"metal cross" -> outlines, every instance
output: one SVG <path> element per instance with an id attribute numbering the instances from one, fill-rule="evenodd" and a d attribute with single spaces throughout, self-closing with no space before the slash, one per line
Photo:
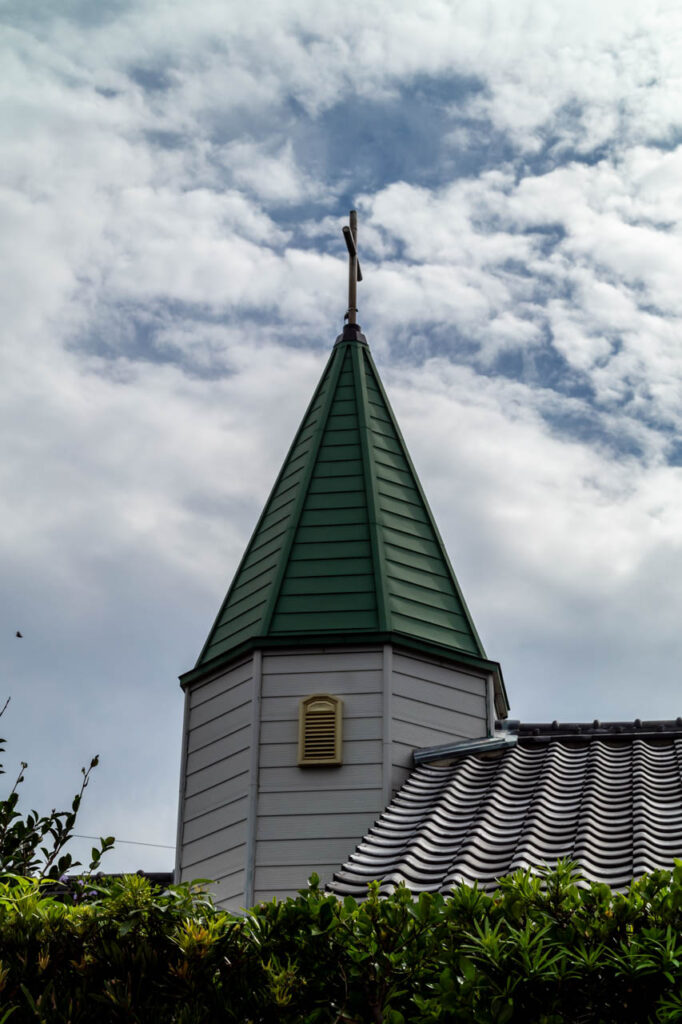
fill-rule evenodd
<path id="1" fill-rule="evenodd" d="M 358 257 L 357 242 L 357 213 L 354 209 L 349 213 L 350 226 L 343 226 L 343 232 L 349 255 L 349 267 L 348 308 L 344 318 L 350 324 L 357 324 L 357 283 L 363 279 Z"/>

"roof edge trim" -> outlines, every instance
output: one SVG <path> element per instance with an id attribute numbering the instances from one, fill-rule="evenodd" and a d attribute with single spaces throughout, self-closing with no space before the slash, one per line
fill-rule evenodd
<path id="1" fill-rule="evenodd" d="M 296 635 L 286 636 L 255 636 L 247 639 L 238 646 L 216 656 L 210 660 L 197 665 L 179 676 L 180 684 L 183 689 L 195 682 L 217 673 L 256 649 L 262 650 L 345 646 L 349 644 L 364 645 L 392 643 L 396 648 L 404 649 L 438 658 L 451 664 L 492 674 L 496 695 L 501 698 L 508 709 L 508 704 L 501 666 L 498 662 L 493 661 L 433 643 L 422 641 L 397 631 L 383 632 L 377 631 L 364 633 L 358 632 Z"/>
<path id="2" fill-rule="evenodd" d="M 198 657 L 193 671 L 197 672 L 210 662 L 204 662 L 204 658 L 211 644 L 212 639 L 234 590 L 252 546 L 267 512 L 300 435 L 328 374 L 331 370 L 334 354 L 333 349 L 327 359 L 320 378 L 285 456 L 284 460 L 273 484 L 246 546 L 235 570 L 234 575 Z"/>
<path id="3" fill-rule="evenodd" d="M 425 764 L 442 759 L 475 753 L 485 753 L 515 746 L 518 741 L 518 737 L 509 731 L 492 737 L 485 737 L 456 741 L 431 747 L 419 748 L 413 751 L 413 760 L 415 765 Z"/>
<path id="4" fill-rule="evenodd" d="M 403 450 L 406 462 L 412 474 L 413 480 L 419 494 L 441 553 L 441 557 L 449 573 L 456 594 L 460 602 L 468 625 L 482 658 L 487 658 L 486 652 L 463 594 L 431 508 L 424 491 L 393 409 L 373 359 L 371 352 L 368 347 L 366 357 L 375 379 L 376 384 L 391 418 L 392 424 Z M 506 706 L 510 707 L 507 699 Z"/>

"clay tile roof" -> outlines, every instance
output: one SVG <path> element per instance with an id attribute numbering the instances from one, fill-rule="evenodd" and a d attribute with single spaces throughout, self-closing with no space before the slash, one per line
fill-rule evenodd
<path id="1" fill-rule="evenodd" d="M 498 878 L 515 870 L 555 864 L 560 857 L 574 859 L 586 879 L 605 882 L 617 889 L 626 887 L 632 879 L 657 868 L 671 868 L 675 858 L 682 857 L 682 719 L 672 720 L 599 723 L 498 723 L 499 731 L 488 741 L 467 741 L 416 752 L 413 772 L 329 886 L 336 894 L 364 895 L 368 881 L 378 879 L 386 893 L 403 881 L 414 891 L 446 891 L 461 881 L 494 890 Z"/>

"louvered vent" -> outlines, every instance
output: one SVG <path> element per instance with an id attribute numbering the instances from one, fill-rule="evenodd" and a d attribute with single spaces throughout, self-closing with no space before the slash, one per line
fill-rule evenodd
<path id="1" fill-rule="evenodd" d="M 342 764 L 342 699 L 333 696 L 317 694 L 300 701 L 299 720 L 299 743 L 298 762 L 300 766 L 337 766 Z"/>

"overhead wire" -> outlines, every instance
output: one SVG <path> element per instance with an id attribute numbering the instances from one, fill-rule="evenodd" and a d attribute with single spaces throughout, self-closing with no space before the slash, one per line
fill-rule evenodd
<path id="1" fill-rule="evenodd" d="M 175 845 L 153 843 L 138 841 L 126 840 L 115 838 L 115 844 L 135 845 L 167 849 L 176 849 Z M 72 838 L 79 838 L 91 840 L 102 840 L 101 836 L 78 834 L 73 833 Z"/>

